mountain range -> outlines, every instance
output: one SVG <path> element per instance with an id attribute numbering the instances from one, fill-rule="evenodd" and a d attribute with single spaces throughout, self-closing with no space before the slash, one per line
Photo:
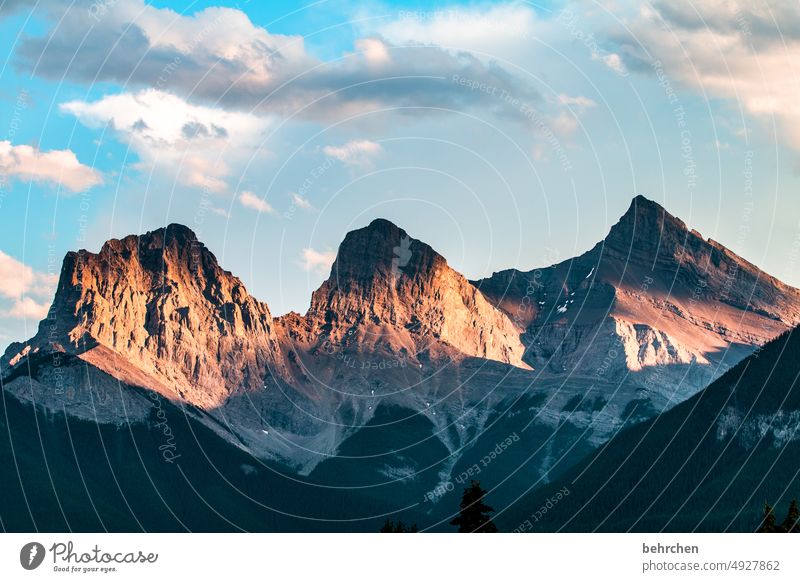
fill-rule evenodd
<path id="1" fill-rule="evenodd" d="M 176 463 L 184 475 L 201 475 L 205 449 L 221 450 L 212 466 L 236 459 L 217 489 L 204 495 L 230 510 L 227 520 L 205 507 L 206 521 L 195 516 L 169 522 L 152 521 L 148 529 L 223 529 L 239 520 L 248 529 L 373 529 L 372 517 L 403 511 L 435 530 L 447 521 L 460 478 L 475 466 L 498 506 L 514 506 L 521 494 L 555 481 L 627 427 L 637 427 L 690 398 L 769 341 L 800 323 L 800 294 L 716 242 L 704 238 L 656 203 L 638 195 L 605 239 L 577 258 L 529 271 L 507 270 L 473 282 L 456 272 L 438 252 L 382 218 L 345 235 L 328 278 L 312 295 L 309 311 L 274 317 L 266 304 L 252 297 L 238 278 L 223 269 L 189 228 L 175 224 L 141 235 L 106 242 L 97 254 L 82 250 L 65 256 L 53 304 L 33 339 L 9 346 L 0 362 L 4 404 L 19 431 L 49 429 L 63 438 L 47 439 L 65 456 L 64 439 L 76 425 L 111 473 L 95 477 L 98 484 L 120 473 L 140 471 L 109 455 L 92 430 L 128 449 L 135 430 L 166 462 L 145 461 L 152 450 L 129 460 L 159 475 Z M 255 522 L 253 507 L 236 505 L 221 492 L 233 481 L 270 516 Z M 107 517 L 113 528 L 137 528 L 136 521 Z M 321 511 L 285 522 L 274 516 Z M 177 485 L 166 475 L 158 483 L 173 490 Z M 116 512 L 125 495 L 106 502 Z M 48 460 L 34 446 L 29 458 Z M 186 491 L 174 490 L 174 500 L 186 500 Z M 172 441 L 182 433 L 183 453 Z M 308 505 L 301 491 L 321 502 Z M 327 503 L 341 505 L 333 514 Z"/>

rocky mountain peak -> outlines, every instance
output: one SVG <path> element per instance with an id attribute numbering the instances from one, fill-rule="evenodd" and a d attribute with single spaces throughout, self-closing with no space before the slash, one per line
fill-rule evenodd
<path id="1" fill-rule="evenodd" d="M 373 280 L 390 281 L 403 274 L 410 276 L 427 276 L 431 270 L 440 267 L 446 267 L 446 260 L 428 245 L 410 237 L 404 230 L 385 219 L 376 219 L 365 227 L 348 233 L 339 247 L 336 260 L 332 267 L 331 276 L 338 284 L 345 286 L 352 281 L 367 282 Z"/>
<path id="2" fill-rule="evenodd" d="M 690 233 L 685 223 L 665 210 L 661 205 L 641 195 L 637 195 L 632 201 L 629 207 L 620 219 L 610 230 L 604 243 L 620 250 L 651 254 L 662 248 L 668 252 L 672 252 L 675 246 L 683 243 L 689 238 L 697 238 L 696 234 Z"/>
<path id="3" fill-rule="evenodd" d="M 461 277 L 448 267 L 446 260 L 428 245 L 411 237 L 402 229 L 385 219 L 376 219 L 366 227 L 349 232 L 345 237 L 338 250 L 336 259 L 332 266 L 330 277 L 312 296 L 312 311 L 323 311 L 331 309 L 330 301 L 334 300 L 347 311 L 353 310 L 359 313 L 380 311 L 394 313 L 400 304 L 409 307 L 417 300 L 415 296 L 421 287 L 432 285 L 437 278 L 450 276 Z"/>
<path id="4" fill-rule="evenodd" d="M 145 270 L 154 274 L 161 272 L 166 275 L 187 271 L 191 274 L 209 277 L 225 278 L 231 276 L 219 267 L 216 257 L 197 238 L 194 232 L 187 227 L 179 224 L 171 224 L 142 235 L 130 235 L 120 239 L 112 239 L 103 244 L 99 252 L 95 255 L 84 250 L 69 254 L 97 259 L 112 269 L 134 260 Z"/>
<path id="5" fill-rule="evenodd" d="M 428 245 L 409 236 L 406 232 L 387 220 L 377 219 L 365 227 L 348 233 L 340 246 L 328 280 L 313 294 L 307 318 L 317 333 L 335 341 L 351 338 L 362 338 L 365 327 L 375 327 L 369 334 L 376 343 L 382 343 L 392 349 L 407 348 L 417 338 L 440 340 L 465 354 L 521 365 L 521 357 L 524 350 L 519 338 L 521 332 L 506 315 L 488 303 L 480 291 L 449 266 L 444 258 Z M 386 339 L 387 330 L 392 330 L 390 339 Z"/>
<path id="6" fill-rule="evenodd" d="M 605 239 L 581 256 L 541 269 L 525 272 L 509 270 L 475 283 L 492 302 L 511 316 L 518 315 L 533 341 L 525 356 L 532 366 L 559 374 L 569 371 L 589 376 L 601 369 L 603 377 L 623 376 L 635 371 L 642 378 L 657 369 L 661 384 L 673 370 L 677 381 L 688 395 L 711 380 L 706 371 L 718 370 L 720 361 L 735 361 L 792 325 L 800 324 L 800 292 L 768 275 L 717 242 L 708 240 L 644 195 L 636 197 Z M 595 360 L 596 354 L 618 354 L 614 362 Z"/>
<path id="7" fill-rule="evenodd" d="M 149 375 L 161 385 L 171 387 L 193 404 L 215 406 L 233 390 L 262 385 L 268 369 L 281 374 L 282 362 L 272 318 L 267 306 L 251 297 L 239 279 L 220 267 L 216 258 L 186 226 L 173 224 L 144 234 L 109 240 L 96 254 L 85 250 L 68 253 L 65 257 L 50 314 L 40 325 L 37 335 L 28 342 L 28 351 L 64 350 L 78 355 L 101 369 L 115 365 L 113 354 L 120 356 L 139 372 Z M 6 353 L 6 360 L 11 361 L 17 355 Z"/>
<path id="8" fill-rule="evenodd" d="M 101 308 L 111 309 L 116 322 L 123 316 L 130 319 L 130 302 L 135 298 L 142 298 L 151 306 L 169 301 L 187 308 L 205 306 L 210 309 L 222 310 L 227 305 L 255 304 L 240 280 L 220 267 L 214 254 L 201 243 L 191 229 L 179 224 L 173 224 L 141 235 L 134 235 L 107 241 L 96 254 L 85 250 L 66 253 L 53 305 L 54 311 L 61 314 L 60 326 L 66 326 L 72 342 L 79 338 L 78 329 L 93 324 L 92 319 L 99 317 Z M 269 314 L 265 305 L 259 305 L 259 310 Z M 110 334 L 113 325 L 107 325 Z"/>

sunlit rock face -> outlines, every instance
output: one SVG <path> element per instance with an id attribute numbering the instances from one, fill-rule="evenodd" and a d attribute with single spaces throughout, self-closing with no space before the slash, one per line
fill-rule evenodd
<path id="1" fill-rule="evenodd" d="M 401 353 L 414 355 L 425 350 L 433 342 L 446 344 L 461 354 L 493 360 L 517 366 L 527 367 L 522 361 L 524 347 L 520 340 L 522 329 L 487 301 L 482 294 L 461 275 L 448 266 L 447 261 L 426 244 L 411 238 L 404 231 L 388 221 L 379 219 L 372 222 L 368 227 L 349 233 L 340 247 L 329 278 L 312 296 L 311 306 L 306 318 L 315 332 L 331 340 L 378 349 L 383 348 L 396 355 Z"/>
<path id="2" fill-rule="evenodd" d="M 607 237 L 583 255 L 552 266 L 530 271 L 506 270 L 474 283 L 494 304 L 526 326 L 527 362 L 547 375 L 568 375 L 613 382 L 629 379 L 638 383 L 666 406 L 693 394 L 738 360 L 800 320 L 800 296 L 797 290 L 784 284 L 712 240 L 706 240 L 656 203 L 638 195 L 624 215 L 611 229 Z"/>
<path id="3" fill-rule="evenodd" d="M 198 241 L 192 231 L 180 225 L 172 225 L 143 235 L 108 241 L 97 254 L 84 251 L 68 253 L 64 261 L 55 297 L 49 314 L 26 349 L 37 351 L 59 350 L 75 355 L 112 375 L 130 368 L 124 377 L 134 383 L 132 369 L 156 384 L 152 387 L 167 396 L 207 409 L 221 405 L 236 389 L 262 386 L 264 378 L 273 373 L 285 373 L 274 324 L 267 306 L 251 297 L 240 280 L 221 268 L 213 254 Z"/>

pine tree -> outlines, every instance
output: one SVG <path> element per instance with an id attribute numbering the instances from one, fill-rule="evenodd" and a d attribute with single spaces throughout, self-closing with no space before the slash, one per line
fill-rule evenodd
<path id="1" fill-rule="evenodd" d="M 782 531 L 789 533 L 796 533 L 800 532 L 800 525 L 797 520 L 800 520 L 800 510 L 798 507 L 797 500 L 793 499 L 790 504 L 787 516 L 782 525 Z"/>
<path id="2" fill-rule="evenodd" d="M 478 481 L 473 480 L 468 488 L 465 488 L 460 505 L 460 514 L 452 520 L 449 524 L 458 526 L 459 533 L 497 533 L 497 528 L 491 520 L 490 513 L 494 512 L 494 509 L 483 502 L 485 496 L 487 491 L 482 489 Z"/>
<path id="3" fill-rule="evenodd" d="M 776 520 L 772 506 L 765 502 L 764 509 L 764 516 L 762 520 L 761 524 L 757 531 L 759 533 L 775 533 L 777 530 L 776 525 Z"/>
<path id="4" fill-rule="evenodd" d="M 394 530 L 394 525 L 392 520 L 391 519 L 387 519 L 383 525 L 380 530 L 380 533 L 392 533 Z"/>

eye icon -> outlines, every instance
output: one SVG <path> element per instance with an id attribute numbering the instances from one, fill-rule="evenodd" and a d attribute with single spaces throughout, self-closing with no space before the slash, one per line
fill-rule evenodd
<path id="1" fill-rule="evenodd" d="M 33 570 L 41 565 L 45 557 L 45 549 L 43 545 L 37 542 L 30 542 L 23 546 L 20 552 L 20 562 L 23 568 L 27 570 Z"/>

